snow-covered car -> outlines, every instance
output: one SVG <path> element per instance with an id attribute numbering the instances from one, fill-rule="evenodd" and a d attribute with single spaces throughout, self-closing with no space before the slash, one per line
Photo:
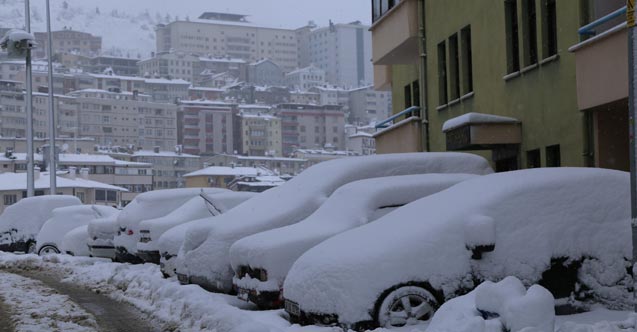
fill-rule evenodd
<path id="1" fill-rule="evenodd" d="M 52 211 L 51 216 L 43 225 L 36 238 L 36 253 L 40 255 L 49 254 L 57 254 L 61 252 L 60 246 L 62 240 L 67 233 L 75 228 L 89 224 L 89 222 L 95 219 L 107 217 L 117 213 L 117 209 L 108 206 L 90 205 L 81 205 L 77 206 L 71 206 L 59 208 Z"/>
<path id="2" fill-rule="evenodd" d="M 298 223 L 246 237 L 234 243 L 230 249 L 230 257 L 235 276 L 233 282 L 240 298 L 254 302 L 260 309 L 272 309 L 281 307 L 283 303 L 280 291 L 287 273 L 296 260 L 305 252 L 316 245 L 335 235 L 371 222 L 404 205 L 426 196 L 434 194 L 476 176 L 467 174 L 421 174 L 367 179 L 353 182 L 345 185 L 336 190 L 322 206 L 306 219 Z"/>
<path id="3" fill-rule="evenodd" d="M 96 219 L 90 222 L 87 228 L 88 238 L 88 245 L 90 253 L 90 256 L 115 260 L 116 258 L 113 240 L 118 230 L 117 219 L 120 212 L 104 218 Z"/>
<path id="4" fill-rule="evenodd" d="M 88 230 L 88 225 L 84 225 L 76 228 L 68 232 L 63 238 L 61 242 L 60 247 L 61 252 L 68 255 L 77 256 L 92 256 L 89 246 L 87 245 L 89 237 Z"/>
<path id="5" fill-rule="evenodd" d="M 222 214 L 247 200 L 255 195 L 254 193 L 249 193 L 225 191 L 212 194 L 208 194 L 201 192 L 199 196 L 195 196 L 178 208 L 174 210 L 165 216 L 153 219 L 144 220 L 140 222 L 139 227 L 140 239 L 137 245 L 137 255 L 142 258 L 145 262 L 160 264 L 160 252 L 156 243 L 153 239 L 158 240 L 164 232 L 174 227 L 187 222 L 208 217 L 212 217 Z"/>
<path id="6" fill-rule="evenodd" d="M 482 280 L 498 281 L 513 275 L 528 285 L 537 283 L 548 289 L 558 300 L 572 296 L 576 301 L 590 299 L 599 303 L 630 303 L 630 277 L 627 271 L 632 253 L 630 223 L 630 182 L 628 173 L 610 170 L 578 168 L 548 168 L 493 174 L 463 182 L 446 190 L 411 203 L 374 222 L 338 235 L 312 248 L 294 263 L 284 283 L 285 308 L 292 321 L 302 323 L 338 324 L 356 329 L 401 325 L 418 320 L 427 320 L 441 304 L 474 288 Z"/>
<path id="7" fill-rule="evenodd" d="M 170 213 L 194 197 L 199 196 L 203 190 L 205 194 L 211 194 L 228 191 L 227 189 L 213 188 L 186 188 L 184 189 L 171 189 L 147 192 L 139 195 L 121 211 L 117 219 L 117 234 L 114 235 L 113 242 L 115 249 L 116 260 L 122 262 L 140 263 L 144 261 L 137 255 L 137 244 L 140 240 L 139 225 L 141 221 L 162 217 Z"/>
<path id="8" fill-rule="evenodd" d="M 196 227 L 199 225 L 204 225 L 210 222 L 214 222 L 214 218 L 204 218 L 185 223 L 172 228 L 163 234 L 158 240 L 158 246 L 160 253 L 160 269 L 165 278 L 176 276 L 177 267 L 183 265 L 184 256 L 179 254 L 187 232 L 192 227 Z"/>
<path id="9" fill-rule="evenodd" d="M 58 195 L 49 195 L 26 198 L 22 199 L 16 203 L 6 208 L 0 217 L 0 251 L 15 252 L 25 252 L 34 253 L 36 250 L 36 238 L 45 221 L 49 219 L 53 210 L 57 208 L 78 205 L 82 204 L 80 200 L 74 196 Z"/>
<path id="10" fill-rule="evenodd" d="M 322 205 L 335 190 L 348 183 L 364 179 L 391 176 L 432 173 L 447 173 L 488 174 L 493 172 L 487 160 L 477 155 L 460 153 L 408 153 L 345 158 L 328 161 L 312 166 L 293 179 L 278 187 L 269 190 L 221 216 L 213 223 L 191 227 L 187 234 L 179 255 L 184 255 L 184 263 L 178 267 L 178 277 L 181 283 L 196 283 L 209 290 L 230 293 L 233 289 L 232 279 L 234 274 L 230 264 L 229 255 L 230 246 L 238 240 L 247 236 L 296 223 L 306 218 Z"/>

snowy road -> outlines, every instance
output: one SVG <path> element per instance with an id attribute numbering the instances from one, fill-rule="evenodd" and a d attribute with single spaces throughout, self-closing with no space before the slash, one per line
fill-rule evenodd
<path id="1" fill-rule="evenodd" d="M 4 307 L 5 314 L 0 314 L 0 326 L 10 326 L 12 322 L 7 319 L 11 316 L 16 332 L 27 331 L 37 331 L 46 326 L 49 331 L 96 331 L 105 332 L 128 331 L 157 331 L 161 330 L 147 321 L 141 313 L 130 305 L 120 303 L 100 294 L 66 283 L 59 282 L 61 276 L 41 271 L 11 269 L 8 273 L 0 272 L 3 286 L 13 286 L 0 291 L 0 297 L 4 298 L 6 303 Z M 6 331 L 0 327 L 0 332 Z"/>
<path id="2" fill-rule="evenodd" d="M 0 298 L 0 332 L 12 332 L 14 331 L 12 322 L 11 321 L 9 312 L 7 307 L 2 300 L 2 298 Z"/>

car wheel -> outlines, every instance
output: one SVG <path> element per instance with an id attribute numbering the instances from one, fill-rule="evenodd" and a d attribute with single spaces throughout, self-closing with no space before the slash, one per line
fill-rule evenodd
<path id="1" fill-rule="evenodd" d="M 55 246 L 49 245 L 45 245 L 38 251 L 38 255 L 43 256 L 43 255 L 54 254 L 59 254 L 60 252 Z M 34 250 L 35 252 L 35 247 Z"/>
<path id="2" fill-rule="evenodd" d="M 27 245 L 27 254 L 35 254 L 36 252 L 36 243 L 32 242 L 29 242 Z"/>
<path id="3" fill-rule="evenodd" d="M 377 321 L 381 327 L 391 328 L 417 324 L 417 323 L 431 319 L 438 306 L 438 302 L 430 292 L 418 286 L 403 286 L 389 293 L 382 302 L 378 310 Z"/>

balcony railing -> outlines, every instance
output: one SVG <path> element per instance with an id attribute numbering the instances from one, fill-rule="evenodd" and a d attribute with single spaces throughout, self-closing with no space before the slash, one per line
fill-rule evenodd
<path id="1" fill-rule="evenodd" d="M 416 106 L 412 106 L 400 112 L 377 124 L 376 124 L 375 128 L 378 129 L 382 129 L 387 128 L 393 125 L 395 120 L 399 118 L 405 116 L 403 117 L 408 118 L 414 116 L 420 116 L 420 107 Z"/>
<path id="2" fill-rule="evenodd" d="M 594 29 L 601 25 L 602 25 L 610 21 L 627 13 L 627 6 L 623 6 L 625 7 L 620 8 L 582 27 L 577 31 L 581 35 L 594 35 L 598 33 Z"/>

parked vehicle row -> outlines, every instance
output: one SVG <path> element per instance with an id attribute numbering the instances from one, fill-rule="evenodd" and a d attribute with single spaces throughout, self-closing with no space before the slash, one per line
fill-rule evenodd
<path id="1" fill-rule="evenodd" d="M 430 318 L 445 301 L 469 292 L 484 280 L 498 281 L 514 275 L 527 284 L 540 283 L 563 303 L 612 303 L 631 289 L 629 269 L 632 252 L 630 233 L 629 175 L 625 172 L 586 168 L 545 168 L 494 174 L 485 158 L 470 154 L 448 153 L 417 153 L 339 159 L 315 165 L 283 185 L 259 194 L 247 194 L 218 189 L 173 189 L 141 194 L 122 211 L 67 202 L 70 206 L 54 210 L 34 243 L 41 253 L 64 253 L 111 258 L 118 261 L 159 263 L 165 277 L 175 277 L 183 284 L 197 284 L 212 291 L 234 294 L 262 309 L 284 308 L 292 322 L 303 324 L 337 325 L 358 330 L 405 325 Z M 0 230 L 3 226 L 4 214 L 0 216 Z"/>

